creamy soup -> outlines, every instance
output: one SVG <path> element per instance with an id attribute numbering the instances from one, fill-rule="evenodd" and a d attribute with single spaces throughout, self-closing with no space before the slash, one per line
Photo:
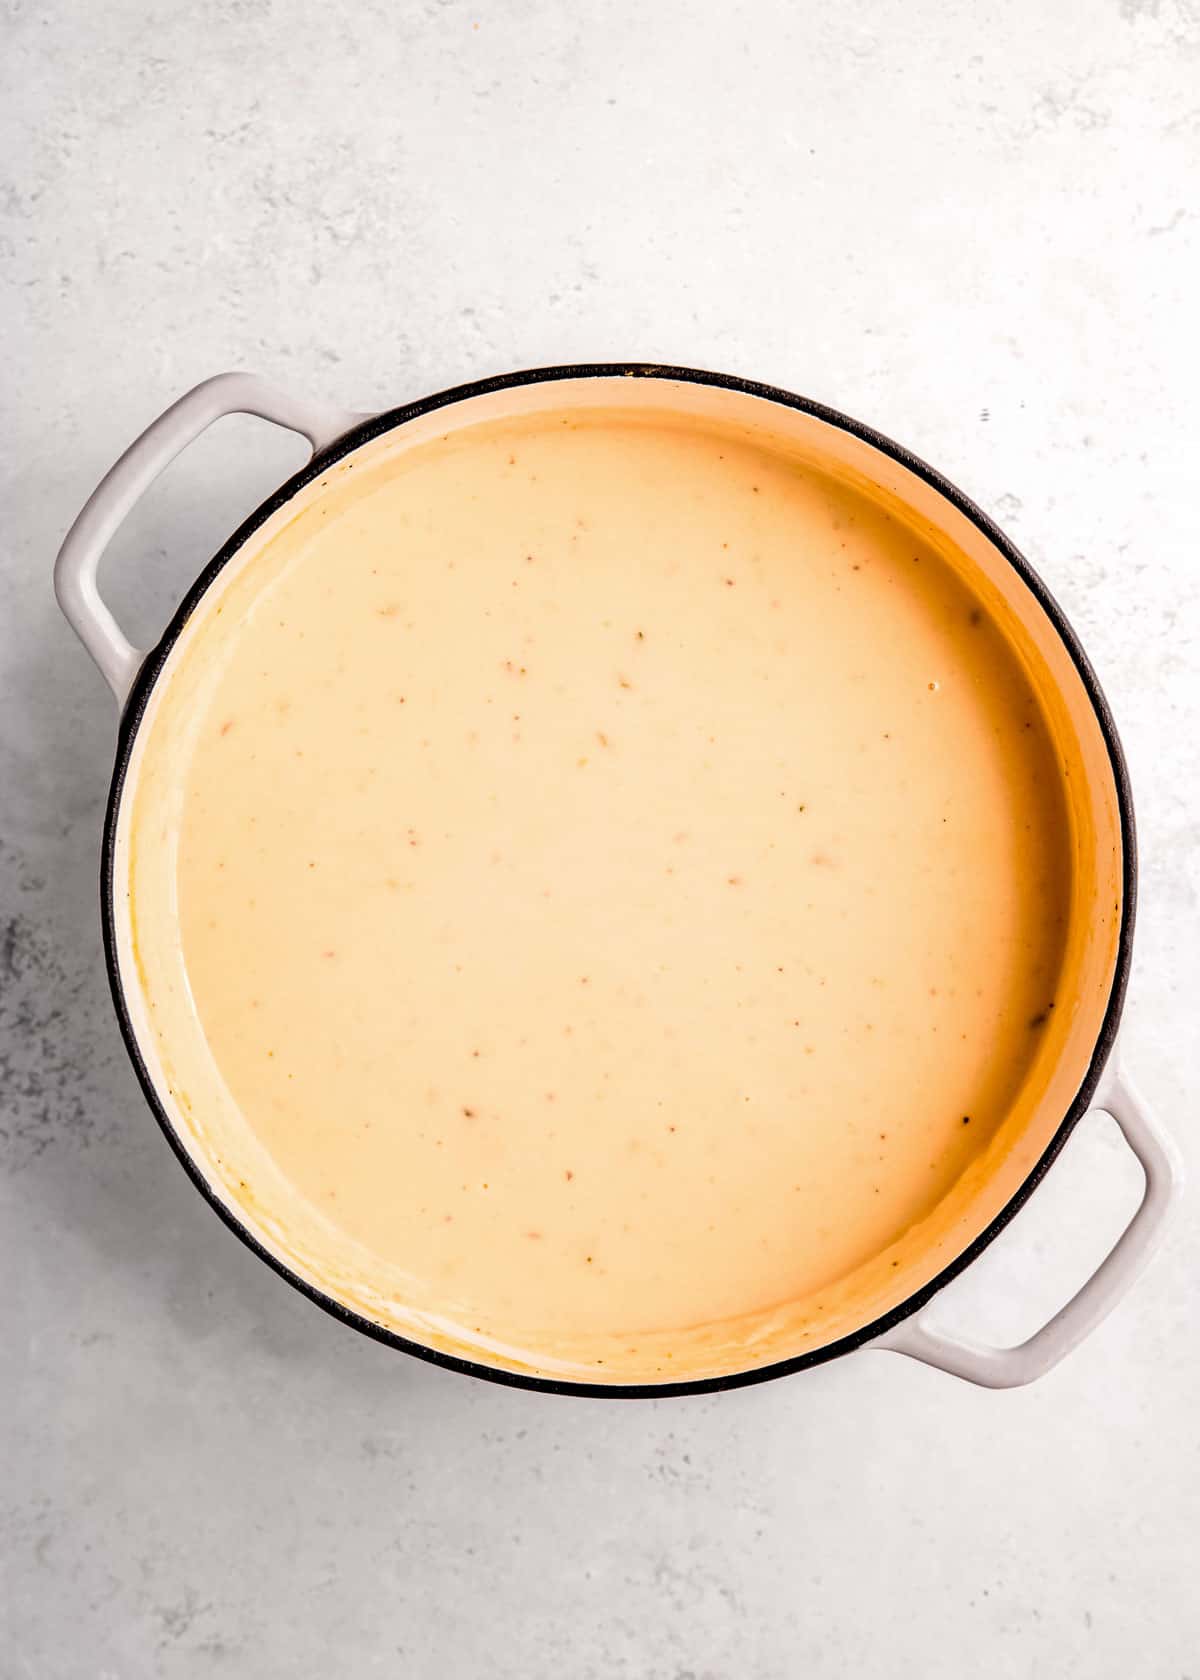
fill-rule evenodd
<path id="1" fill-rule="evenodd" d="M 130 889 L 152 1027 L 181 1004 L 156 991 L 151 946 L 181 938 L 187 1000 L 223 1088 L 270 1165 L 317 1225 L 457 1343 L 502 1347 L 533 1371 L 621 1363 L 662 1374 L 688 1338 L 811 1300 L 903 1242 L 987 1148 L 1024 1086 L 1054 1008 L 1069 905 L 1071 854 L 1060 767 L 1029 679 L 1008 638 L 948 560 L 895 510 L 768 445 L 681 420 L 556 413 L 479 425 L 346 476 L 275 537 L 185 651 L 195 674 L 169 743 L 179 805 L 161 834 L 135 813 L 132 850 L 169 849 L 178 928 Z M 270 1199 L 243 1175 L 234 1194 Z"/>

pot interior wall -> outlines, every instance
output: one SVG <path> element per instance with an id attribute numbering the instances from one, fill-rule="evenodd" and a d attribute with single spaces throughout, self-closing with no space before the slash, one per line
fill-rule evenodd
<path id="1" fill-rule="evenodd" d="M 977 525 L 912 469 L 830 421 L 740 391 L 678 379 L 604 376 L 526 384 L 472 396 L 416 416 L 328 462 L 252 533 L 210 584 L 175 638 L 135 723 L 115 827 L 112 918 L 116 961 L 131 1028 L 168 1125 L 217 1200 L 286 1269 L 319 1293 L 375 1325 L 427 1348 L 523 1375 L 626 1385 L 713 1379 L 811 1354 L 886 1316 L 946 1271 L 1002 1213 L 1050 1148 L 1090 1068 L 1113 987 L 1123 912 L 1121 816 L 1108 743 L 1079 668 L 1031 587 Z M 220 639 L 211 633 L 219 615 L 245 613 L 269 583 L 276 538 L 316 509 L 348 503 L 368 476 L 396 457 L 466 426 L 568 406 L 649 418 L 685 415 L 788 453 L 868 494 L 928 543 L 959 573 L 1009 638 L 1039 698 L 1062 768 L 1073 852 L 1069 930 L 1053 1014 L 1044 1024 L 1034 1061 L 1004 1124 L 933 1211 L 888 1249 L 803 1302 L 783 1302 L 746 1320 L 701 1327 L 684 1337 L 644 1338 L 636 1359 L 585 1340 L 552 1364 L 448 1322 L 401 1271 L 385 1276 L 286 1181 L 242 1118 L 220 1076 L 193 1008 L 179 944 L 147 931 L 171 926 L 175 916 L 175 870 L 182 788 L 171 767 L 187 763 L 191 733 L 220 670 Z"/>

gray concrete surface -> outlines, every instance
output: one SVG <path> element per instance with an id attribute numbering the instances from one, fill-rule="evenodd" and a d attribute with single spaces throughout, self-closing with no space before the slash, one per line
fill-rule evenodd
<path id="1" fill-rule="evenodd" d="M 49 566 L 65 527 L 112 457 L 170 398 L 207 373 L 239 365 L 349 404 L 378 405 L 521 363 L 637 355 L 732 369 L 797 388 L 871 420 L 940 465 L 1010 527 L 1083 631 L 1122 724 L 1138 792 L 1145 884 L 1126 1038 L 1129 1063 L 1193 1157 L 1197 1125 L 1200 614 L 1196 393 L 1200 386 L 1200 13 L 1194 0 L 738 3 L 180 0 L 8 0 L 0 24 L 0 283 L 4 292 L 0 448 L 0 1246 L 0 1677 L 42 1680 L 375 1675 L 658 1680 L 1040 1676 L 1159 1680 L 1200 1678 L 1197 1237 L 1193 1197 L 1153 1270 L 1101 1331 L 1039 1387 L 995 1396 L 877 1353 L 730 1397 L 626 1405 L 528 1397 L 445 1375 L 355 1338 L 294 1295 L 223 1231 L 184 1179 L 141 1103 L 111 1019 L 97 936 L 96 850 L 115 728 L 106 690 L 52 607 Z M 1029 1211 L 944 1304 L 959 1325 L 1002 1335 L 1030 1327 L 1087 1271 L 1133 1203 L 1137 1174 L 1109 1127 L 1082 1131 Z M 146 637 L 220 538 L 299 457 L 295 439 L 231 420 L 174 467 L 120 539 L 108 570 L 114 602 Z"/>

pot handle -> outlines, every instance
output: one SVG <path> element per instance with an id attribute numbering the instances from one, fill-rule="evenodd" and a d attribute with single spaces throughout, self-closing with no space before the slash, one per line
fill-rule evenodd
<path id="1" fill-rule="evenodd" d="M 1046 1373 L 1098 1326 L 1143 1270 L 1161 1241 L 1170 1209 L 1183 1187 L 1183 1170 L 1175 1146 L 1122 1070 L 1110 1066 L 1105 1088 L 1091 1108 L 1111 1115 L 1143 1169 L 1145 1184 L 1141 1202 L 1117 1242 L 1079 1291 L 1040 1329 L 1020 1345 L 1005 1348 L 979 1344 L 931 1323 L 925 1309 L 872 1343 L 873 1348 L 902 1353 L 955 1376 L 989 1388 L 1010 1388 L 1030 1383 Z"/>
<path id="2" fill-rule="evenodd" d="M 234 371 L 211 378 L 193 388 L 157 418 L 115 463 L 97 487 L 72 526 L 58 554 L 53 575 L 58 604 L 123 706 L 145 655 L 129 642 L 100 596 L 97 583 L 98 566 L 105 549 L 131 509 L 162 471 L 214 421 L 234 413 L 250 413 L 305 436 L 317 453 L 367 416 L 287 394 L 254 374 Z"/>

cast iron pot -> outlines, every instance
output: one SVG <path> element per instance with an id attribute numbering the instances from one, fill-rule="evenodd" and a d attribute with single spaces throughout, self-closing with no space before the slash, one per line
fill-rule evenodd
<path id="1" fill-rule="evenodd" d="M 249 374 L 224 374 L 193 389 L 153 423 L 111 469 L 78 517 L 59 553 L 54 580 L 59 604 L 112 689 L 122 713 L 104 830 L 101 903 L 107 966 L 118 1022 L 146 1099 L 191 1179 L 220 1216 L 257 1255 L 328 1312 L 368 1336 L 457 1370 L 503 1382 L 561 1393 L 630 1396 L 699 1392 L 761 1381 L 865 1347 L 897 1351 L 982 1385 L 1023 1385 L 1048 1370 L 1096 1326 L 1135 1279 L 1157 1246 L 1182 1180 L 1175 1151 L 1117 1061 L 1117 1032 L 1130 964 L 1135 902 L 1135 834 L 1129 782 L 1111 714 L 1078 640 L 1038 576 L 993 522 L 945 479 L 901 447 L 854 420 L 785 391 L 725 375 L 656 365 L 603 364 L 529 370 L 462 386 L 374 416 L 353 413 L 289 396 Z M 319 1274 L 303 1266 L 233 1198 L 173 1101 L 137 1007 L 139 986 L 116 864 L 128 815 L 131 760 L 180 633 L 224 571 L 252 550 L 256 534 L 336 463 L 400 428 L 442 432 L 476 419 L 568 405 L 613 402 L 746 419 L 769 413 L 772 427 L 841 471 L 879 486 L 956 544 L 1006 607 L 1043 666 L 1062 728 L 1070 730 L 1077 754 L 1076 793 L 1091 831 L 1094 902 L 1108 911 L 1087 934 L 1075 995 L 1064 1010 L 1061 1066 L 1011 1163 L 923 1271 L 905 1280 L 903 1298 L 869 1307 L 831 1340 L 769 1363 L 688 1381 L 633 1386 L 559 1380 L 416 1340 L 338 1296 Z M 928 1306 L 941 1289 L 980 1254 L 1028 1198 L 1082 1116 L 1101 1109 L 1115 1120 L 1146 1175 L 1142 1202 L 1112 1250 L 1074 1297 L 1028 1340 L 1016 1347 L 983 1346 L 931 1323 Z M 211 423 L 234 412 L 258 415 L 304 436 L 314 451 L 308 464 L 249 517 L 197 579 L 155 648 L 146 653 L 131 646 L 97 592 L 100 556 L 126 515 L 158 474 Z"/>

